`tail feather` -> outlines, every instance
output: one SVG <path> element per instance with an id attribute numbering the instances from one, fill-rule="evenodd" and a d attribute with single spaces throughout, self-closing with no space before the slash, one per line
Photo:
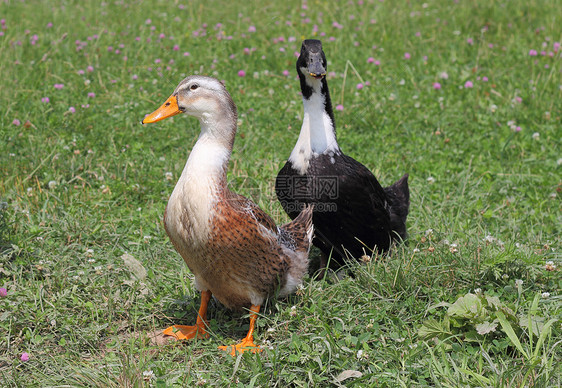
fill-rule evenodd
<path id="1" fill-rule="evenodd" d="M 391 186 L 384 188 L 386 194 L 389 200 L 390 208 L 391 223 L 393 231 L 395 232 L 403 239 L 407 238 L 406 225 L 406 221 L 409 210 L 410 200 L 408 181 L 409 174 L 406 174 L 393 184 Z"/>
<path id="2" fill-rule="evenodd" d="M 306 205 L 304 208 L 296 218 L 287 224 L 281 226 L 280 229 L 289 235 L 291 240 L 294 241 L 294 245 L 302 250 L 303 248 L 307 253 L 310 248 L 314 231 L 314 226 L 312 223 L 312 211 L 315 205 Z"/>
<path id="3" fill-rule="evenodd" d="M 314 229 L 312 220 L 313 212 L 314 205 L 310 204 L 305 206 L 298 216 L 291 222 L 282 226 L 286 231 L 293 235 L 293 236 L 297 241 L 302 240 L 306 240 L 309 246 L 312 241 Z"/>

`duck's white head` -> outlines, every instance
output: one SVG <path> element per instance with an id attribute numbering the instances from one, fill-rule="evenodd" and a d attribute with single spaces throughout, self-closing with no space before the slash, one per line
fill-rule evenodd
<path id="1" fill-rule="evenodd" d="M 237 114 L 236 107 L 230 95 L 223 84 L 218 80 L 211 77 L 196 75 L 192 75 L 184 79 L 176 88 L 172 95 L 166 100 L 162 106 L 152 113 L 146 116 L 142 121 L 142 124 L 153 123 L 175 115 L 180 113 L 184 113 L 197 118 L 202 122 L 219 122 L 223 120 L 228 120 L 236 122 Z"/>

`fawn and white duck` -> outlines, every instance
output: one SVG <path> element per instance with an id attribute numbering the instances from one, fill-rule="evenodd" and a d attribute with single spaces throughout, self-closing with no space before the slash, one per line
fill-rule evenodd
<path id="1" fill-rule="evenodd" d="M 312 207 L 306 207 L 292 222 L 278 227 L 269 216 L 250 200 L 229 190 L 227 186 L 227 170 L 237 128 L 237 109 L 230 95 L 222 83 L 214 78 L 201 76 L 190 76 L 181 81 L 173 93 L 159 109 L 144 118 L 143 124 L 156 122 L 179 113 L 185 113 L 199 119 L 201 131 L 178 181 L 169 199 L 164 216 L 164 225 L 172 243 L 194 275 L 196 288 L 201 292 L 201 305 L 195 326 L 175 325 L 165 330 L 164 334 L 180 339 L 209 336 L 206 330 L 207 304 L 212 295 L 228 308 L 237 310 L 250 308 L 250 327 L 246 338 L 232 348 L 224 346 L 218 348 L 229 350 L 232 355 L 249 350 L 253 352 L 260 350 L 253 340 L 254 323 L 261 306 L 267 297 L 276 294 L 283 296 L 296 290 L 308 268 L 308 253 L 312 238 Z"/>
<path id="2" fill-rule="evenodd" d="M 304 114 L 300 135 L 288 160 L 277 176 L 275 187 L 277 196 L 284 209 L 291 218 L 295 218 L 306 204 L 315 204 L 313 219 L 315 230 L 315 237 L 313 242 L 322 252 L 321 269 L 325 267 L 329 257 L 330 268 L 337 269 L 349 258 L 358 259 L 364 255 L 370 256 L 378 252 L 388 251 L 392 241 L 406 238 L 406 220 L 409 208 L 408 173 L 390 187 L 383 188 L 373 174 L 362 164 L 342 152 L 337 142 L 334 117 L 326 76 L 327 66 L 326 58 L 320 40 L 306 40 L 302 43 L 301 52 L 296 64 L 303 98 Z"/>

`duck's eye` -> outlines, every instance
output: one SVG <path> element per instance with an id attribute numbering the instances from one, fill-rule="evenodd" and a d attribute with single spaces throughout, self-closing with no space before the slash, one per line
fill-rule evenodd
<path id="1" fill-rule="evenodd" d="M 193 84 L 190 86 L 190 90 L 195 90 L 199 88 L 199 85 L 197 84 Z"/>

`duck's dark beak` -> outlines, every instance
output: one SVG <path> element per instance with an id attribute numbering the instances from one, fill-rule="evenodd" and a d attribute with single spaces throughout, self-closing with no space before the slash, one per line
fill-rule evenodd
<path id="1" fill-rule="evenodd" d="M 167 118 L 183 112 L 179 108 L 177 100 L 177 96 L 173 95 L 166 100 L 164 104 L 155 111 L 144 118 L 141 123 L 144 124 L 150 123 L 154 123 Z"/>
<path id="2" fill-rule="evenodd" d="M 321 52 L 316 53 L 309 53 L 309 61 L 307 69 L 310 75 L 316 79 L 320 79 L 326 76 L 326 70 L 322 63 L 322 59 Z"/>

